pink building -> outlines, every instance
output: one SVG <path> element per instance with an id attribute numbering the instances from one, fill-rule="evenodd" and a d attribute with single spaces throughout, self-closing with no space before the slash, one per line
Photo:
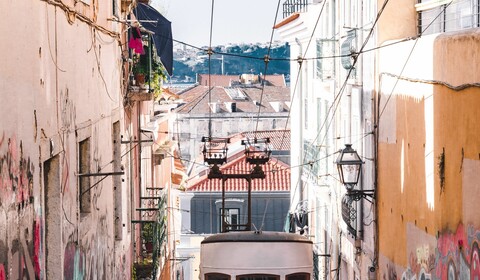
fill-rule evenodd
<path id="1" fill-rule="evenodd" d="M 0 279 L 132 279 L 132 265 L 143 256 L 141 234 L 137 221 L 146 218 L 138 209 L 145 205 L 140 201 L 152 191 L 157 191 L 158 196 L 166 197 L 167 189 L 172 187 L 172 172 L 175 173 L 173 159 L 155 163 L 156 156 L 169 142 L 168 129 L 169 113 L 156 112 L 153 103 L 154 93 L 133 88 L 128 78 L 130 70 L 129 60 L 127 15 L 131 13 L 134 1 L 121 0 L 107 1 L 82 0 L 78 1 L 40 1 L 29 0 L 20 2 L 4 1 L 0 3 L 2 34 L 11 34 L 13 44 L 1 44 L 0 49 L 4 55 L 0 60 L 0 91 L 2 98 L 0 113 Z M 153 219 L 158 223 L 162 211 L 157 210 Z M 160 260 L 157 270 L 163 266 Z"/>

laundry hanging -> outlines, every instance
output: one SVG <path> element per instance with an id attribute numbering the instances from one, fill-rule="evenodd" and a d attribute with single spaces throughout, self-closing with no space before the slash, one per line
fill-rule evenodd
<path id="1" fill-rule="evenodd" d="M 169 75 L 172 75 L 173 67 L 173 39 L 171 26 L 171 22 L 169 21 L 155 9 L 149 5 L 143 3 L 139 3 L 133 11 L 136 18 L 145 29 L 153 32 L 153 40 L 157 51 L 157 55 L 159 56 L 162 63 L 167 71 Z"/>
<path id="2" fill-rule="evenodd" d="M 130 48 L 134 49 L 135 53 L 139 54 L 143 54 L 145 53 L 142 40 L 141 35 L 140 29 L 137 27 L 132 27 L 131 34 L 128 45 L 129 45 Z"/>

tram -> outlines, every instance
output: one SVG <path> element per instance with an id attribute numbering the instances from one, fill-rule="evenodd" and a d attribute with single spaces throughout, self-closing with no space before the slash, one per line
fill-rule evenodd
<path id="1" fill-rule="evenodd" d="M 200 280 L 311 280 L 313 269 L 313 243 L 305 237 L 294 233 L 276 232 L 242 231 L 215 234 L 201 241 L 200 260 Z"/>

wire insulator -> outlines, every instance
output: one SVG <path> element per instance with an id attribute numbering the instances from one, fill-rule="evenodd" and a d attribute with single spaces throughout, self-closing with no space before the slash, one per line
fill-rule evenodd
<path id="1" fill-rule="evenodd" d="M 300 56 L 297 57 L 297 63 L 298 61 L 299 65 L 303 65 L 302 64 L 304 60 L 304 58 Z"/>
<path id="2" fill-rule="evenodd" d="M 265 55 L 264 57 L 264 61 L 267 65 L 270 60 L 270 56 L 269 55 Z"/>
<path id="3" fill-rule="evenodd" d="M 214 54 L 212 53 L 214 53 L 212 48 L 210 46 L 207 51 L 207 54 L 210 56 Z"/>

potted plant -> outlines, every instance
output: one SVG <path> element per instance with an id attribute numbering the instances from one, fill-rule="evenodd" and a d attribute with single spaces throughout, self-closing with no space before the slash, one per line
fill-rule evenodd
<path id="1" fill-rule="evenodd" d="M 154 236 L 155 232 L 156 226 L 155 226 L 151 224 L 146 224 L 142 226 L 142 236 L 143 242 L 145 245 L 145 249 L 147 253 L 152 253 L 153 249 Z"/>
<path id="2" fill-rule="evenodd" d="M 142 86 L 144 85 L 146 80 L 145 78 L 149 71 L 148 70 L 148 62 L 146 58 L 146 55 L 135 55 L 133 61 L 133 67 L 132 69 L 136 83 L 137 85 Z"/>
<path id="3" fill-rule="evenodd" d="M 153 91 L 155 100 L 159 99 L 162 92 L 162 87 L 163 81 L 166 81 L 167 77 L 165 68 L 162 63 L 154 59 L 152 61 L 152 75 L 151 88 Z"/>

